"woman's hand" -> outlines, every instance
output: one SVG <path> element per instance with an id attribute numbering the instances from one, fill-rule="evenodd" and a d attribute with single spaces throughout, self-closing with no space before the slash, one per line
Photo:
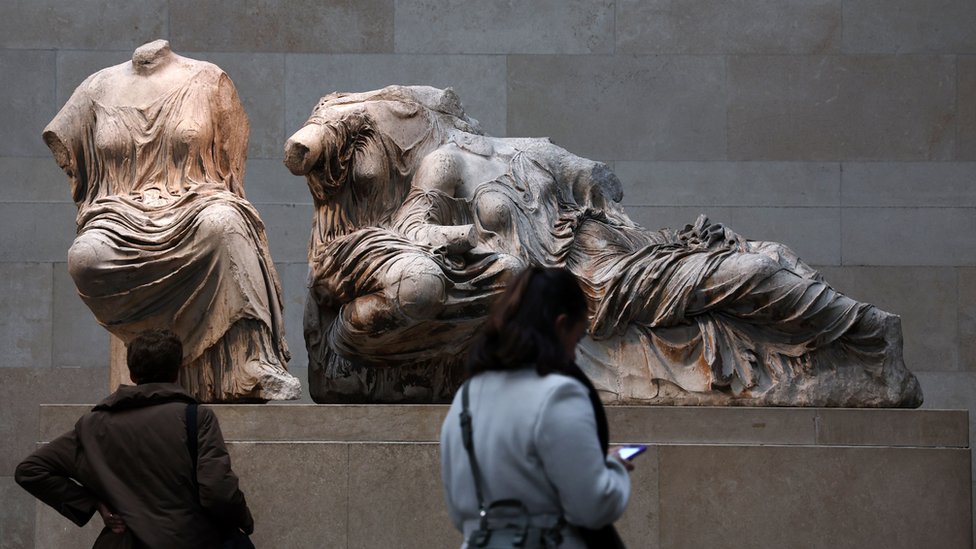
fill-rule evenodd
<path id="1" fill-rule="evenodd" d="M 120 534 L 125 532 L 126 528 L 125 522 L 123 520 L 120 516 L 114 513 L 103 503 L 99 502 L 97 506 L 97 509 L 103 520 L 106 527 L 110 528 L 113 533 Z"/>
<path id="2" fill-rule="evenodd" d="M 608 453 L 618 460 L 625 467 L 628 472 L 634 470 L 634 466 L 632 462 L 621 457 L 619 451 L 624 447 L 619 445 L 609 446 Z"/>

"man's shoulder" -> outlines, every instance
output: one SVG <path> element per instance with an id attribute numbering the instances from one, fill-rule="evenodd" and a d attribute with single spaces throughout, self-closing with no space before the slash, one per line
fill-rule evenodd
<path id="1" fill-rule="evenodd" d="M 214 423 L 218 423 L 217 415 L 213 408 L 207 405 L 203 404 L 197 404 L 198 415 L 202 421 L 205 419 L 210 422 Z"/>
<path id="2" fill-rule="evenodd" d="M 140 408 L 178 402 L 186 404 L 195 402 L 192 396 L 176 383 L 161 383 L 148 383 L 136 385 L 120 385 L 117 390 L 104 399 L 94 407 L 92 411 L 117 411 L 134 408 Z"/>

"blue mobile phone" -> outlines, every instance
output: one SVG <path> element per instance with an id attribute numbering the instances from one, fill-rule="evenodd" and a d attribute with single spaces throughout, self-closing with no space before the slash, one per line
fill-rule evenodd
<path id="1" fill-rule="evenodd" d="M 618 451 L 618 455 L 623 459 L 629 461 L 642 453 L 647 450 L 647 445 L 628 445 L 623 447 Z"/>

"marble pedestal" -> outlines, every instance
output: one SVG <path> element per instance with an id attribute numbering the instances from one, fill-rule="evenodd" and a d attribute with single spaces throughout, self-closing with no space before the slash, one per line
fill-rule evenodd
<path id="1" fill-rule="evenodd" d="M 618 528 L 630 548 L 811 548 L 862 547 L 873 548 L 972 548 L 971 479 L 967 411 L 850 409 L 613 407 L 608 412 L 614 441 L 651 443 L 652 447 L 636 461 L 632 501 Z M 215 405 L 237 471 L 256 520 L 255 544 L 261 548 L 455 548 L 462 538 L 449 524 L 440 487 L 437 438 L 447 407 L 431 405 L 272 405 Z M 36 521 L 36 548 L 88 548 L 101 526 L 97 518 L 82 530 L 38 503 Z M 46 405 L 41 408 L 40 441 L 47 441 L 69 428 L 88 406 Z"/>

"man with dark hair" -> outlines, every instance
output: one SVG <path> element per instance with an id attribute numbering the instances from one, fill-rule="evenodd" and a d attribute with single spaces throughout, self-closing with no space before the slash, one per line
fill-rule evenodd
<path id="1" fill-rule="evenodd" d="M 174 333 L 168 330 L 149 330 L 144 332 L 127 347 L 127 364 L 130 374 L 130 378 L 138 384 L 157 382 L 175 383 L 178 379 L 179 369 L 183 355 L 182 343 Z"/>
<path id="2" fill-rule="evenodd" d="M 152 330 L 139 335 L 127 348 L 127 363 L 135 386 L 124 385 L 79 419 L 74 429 L 36 450 L 17 466 L 15 478 L 19 485 L 81 527 L 98 511 L 107 525 L 98 539 L 107 545 L 156 548 L 214 548 L 233 534 L 253 532 L 253 520 L 231 466 L 216 416 L 208 408 L 197 408 L 194 399 L 176 383 L 182 358 L 182 344 L 176 335 L 167 330 Z M 196 445 L 187 437 L 195 431 Z M 195 426 L 185 420 L 196 417 Z"/>

